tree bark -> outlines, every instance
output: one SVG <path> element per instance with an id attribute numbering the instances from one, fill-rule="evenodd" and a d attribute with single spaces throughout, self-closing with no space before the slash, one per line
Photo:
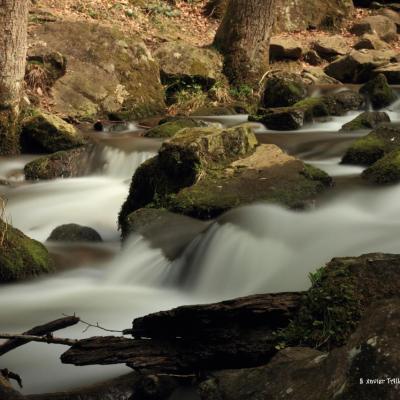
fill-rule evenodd
<path id="1" fill-rule="evenodd" d="M 28 0 L 0 0 L 0 154 L 13 154 L 18 152 L 19 148 L 19 131 L 18 122 L 20 111 L 21 98 L 23 91 L 26 60 L 27 44 L 27 30 Z"/>
<path id="2" fill-rule="evenodd" d="M 253 85 L 259 81 L 268 68 L 269 58 L 269 46 L 270 38 L 275 16 L 275 10 L 276 0 L 230 0 L 224 17 L 214 39 L 214 45 L 224 56 L 225 60 L 224 71 L 232 83 L 237 85 L 242 84 L 248 84 Z"/>

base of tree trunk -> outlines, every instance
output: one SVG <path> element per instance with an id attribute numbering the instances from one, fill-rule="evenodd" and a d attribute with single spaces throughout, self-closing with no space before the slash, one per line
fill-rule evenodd
<path id="1" fill-rule="evenodd" d="M 18 116 L 11 110 L 0 110 L 0 155 L 14 155 L 20 153 L 20 123 Z"/>

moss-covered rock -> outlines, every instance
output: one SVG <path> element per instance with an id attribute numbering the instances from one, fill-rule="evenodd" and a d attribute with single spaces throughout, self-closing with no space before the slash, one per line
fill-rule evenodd
<path id="1" fill-rule="evenodd" d="M 301 128 L 305 122 L 311 122 L 314 118 L 330 116 L 338 116 L 343 115 L 347 112 L 353 110 L 357 110 L 363 105 L 364 101 L 363 97 L 359 94 L 353 91 L 345 90 L 335 94 L 319 97 L 309 97 L 302 100 L 289 107 L 274 108 L 264 109 L 262 108 L 258 110 L 257 115 L 249 117 L 249 120 L 264 123 L 267 128 L 277 130 L 295 130 Z"/>
<path id="2" fill-rule="evenodd" d="M 64 75 L 55 81 L 51 91 L 54 111 L 62 116 L 80 120 L 96 120 L 98 116 L 106 116 L 112 112 L 120 118 L 128 120 L 136 120 L 161 113 L 165 111 L 164 90 L 161 84 L 158 64 L 139 36 L 120 31 L 114 27 L 109 27 L 88 21 L 82 22 L 64 20 L 61 22 L 49 23 L 33 26 L 30 37 L 29 58 L 36 57 L 45 57 L 50 53 L 58 52 L 66 59 L 67 67 Z"/>
<path id="3" fill-rule="evenodd" d="M 368 307 L 373 303 L 383 299 L 387 299 L 397 295 L 399 288 L 399 282 L 396 278 L 400 273 L 400 255 L 375 253 L 355 257 L 335 258 L 324 267 L 311 274 L 312 287 L 305 293 L 299 313 L 289 326 L 279 333 L 284 345 L 308 346 L 326 349 L 343 345 L 357 326 L 359 320 Z"/>
<path id="4" fill-rule="evenodd" d="M 176 133 L 185 128 L 204 127 L 208 125 L 203 121 L 190 118 L 178 118 L 180 119 L 175 119 L 171 121 L 163 123 L 147 131 L 144 135 L 145 137 L 156 138 L 169 138 L 173 137 Z"/>
<path id="5" fill-rule="evenodd" d="M 51 233 L 47 241 L 54 242 L 102 242 L 102 239 L 99 233 L 95 230 L 93 228 L 71 223 L 62 225 L 54 229 Z"/>
<path id="6" fill-rule="evenodd" d="M 377 161 L 367 169 L 363 171 L 362 176 L 365 179 L 373 183 L 382 184 L 387 184 L 396 183 L 400 181 L 400 149 L 397 149 Z"/>
<path id="7" fill-rule="evenodd" d="M 28 180 L 46 180 L 58 178 L 68 178 L 81 176 L 85 174 L 87 167 L 88 156 L 90 155 L 90 146 L 81 146 L 80 148 L 57 152 L 47 156 L 41 157 L 25 165 L 24 170 L 25 178 Z"/>
<path id="8" fill-rule="evenodd" d="M 362 113 L 355 118 L 351 121 L 347 123 L 342 126 L 341 131 L 352 131 L 370 129 L 375 129 L 380 125 L 386 123 L 390 123 L 391 121 L 389 116 L 386 112 L 368 111 Z"/>
<path id="9" fill-rule="evenodd" d="M 377 128 L 366 136 L 360 138 L 355 141 L 346 152 L 342 159 L 342 163 L 345 164 L 370 165 L 374 163 L 385 155 L 396 149 L 400 146 L 400 129 L 389 125 L 384 125 Z"/>
<path id="10" fill-rule="evenodd" d="M 378 109 L 383 108 L 388 106 L 395 101 L 397 97 L 393 89 L 389 85 L 386 78 L 384 74 L 379 74 L 360 88 L 360 93 L 365 95 L 372 105 L 374 109 Z"/>
<path id="11" fill-rule="evenodd" d="M 228 210 L 241 205 L 263 200 L 286 205 L 294 208 L 303 207 L 333 182 L 325 173 L 310 166 L 306 166 L 301 161 L 287 155 L 274 145 L 259 145 L 249 125 L 230 129 L 190 129 L 180 131 L 176 137 L 162 146 L 158 156 L 142 164 L 133 177 L 129 196 L 122 208 L 120 216 L 120 224 L 124 232 L 127 215 L 140 208 L 164 208 L 170 211 L 202 219 L 213 218 Z"/>
<path id="12" fill-rule="evenodd" d="M 190 115 L 195 116 L 224 116 L 235 115 L 239 114 L 236 107 L 234 106 L 204 106 L 197 109 Z"/>
<path id="13" fill-rule="evenodd" d="M 44 273 L 48 273 L 53 271 L 53 263 L 46 248 L 40 243 L 31 239 L 18 230 L 14 228 L 0 219 L 0 283 L 11 282 L 35 277 Z"/>
<path id="14" fill-rule="evenodd" d="M 307 96 L 307 90 L 301 78 L 296 74 L 281 72 L 277 72 L 271 76 L 266 80 L 264 89 L 261 100 L 262 106 L 266 108 L 273 107 L 284 107 L 293 105 L 303 99 Z"/>
<path id="15" fill-rule="evenodd" d="M 40 110 L 36 110 L 28 117 L 23 120 L 22 127 L 21 139 L 22 151 L 32 153 L 38 152 L 41 153 L 50 153 L 75 148 L 83 145 L 85 142 L 83 138 L 71 124 L 69 124 L 57 116 Z"/>

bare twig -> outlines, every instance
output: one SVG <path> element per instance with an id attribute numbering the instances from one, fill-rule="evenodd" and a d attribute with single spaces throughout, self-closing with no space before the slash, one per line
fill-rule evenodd
<path id="1" fill-rule="evenodd" d="M 80 319 L 79 322 L 87 326 L 85 328 L 83 331 L 83 333 L 87 332 L 90 328 L 94 328 L 99 329 L 106 332 L 116 333 L 120 333 L 125 334 L 123 333 L 127 330 L 118 330 L 108 329 L 103 327 L 97 322 L 94 324 Z M 68 315 L 64 314 L 62 314 L 66 317 L 70 317 Z"/>
<path id="2" fill-rule="evenodd" d="M 51 344 L 57 344 L 69 346 L 73 346 L 80 341 L 77 339 L 62 338 L 54 337 L 53 335 L 49 334 L 45 336 L 39 336 L 19 334 L 0 333 L 0 339 L 19 339 L 23 340 L 27 342 L 37 342 Z"/>

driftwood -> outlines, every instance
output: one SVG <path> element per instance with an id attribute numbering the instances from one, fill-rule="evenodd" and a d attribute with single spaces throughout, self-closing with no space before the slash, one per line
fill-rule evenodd
<path id="1" fill-rule="evenodd" d="M 277 329 L 285 327 L 298 309 L 302 293 L 281 293 L 279 294 L 257 295 L 214 304 L 182 307 L 169 311 L 157 313 L 135 320 L 131 332 L 136 339 L 117 337 L 95 337 L 79 341 L 60 357 L 62 362 L 76 365 L 111 364 L 125 363 L 135 369 L 181 374 L 188 374 L 209 369 L 240 368 L 256 366 L 266 363 L 276 352 L 276 339 L 274 333 Z"/>
<path id="2" fill-rule="evenodd" d="M 11 339 L 6 342 L 0 346 L 0 356 L 5 354 L 10 351 L 27 343 L 30 341 L 29 337 L 36 336 L 34 337 L 48 335 L 54 332 L 77 324 L 81 320 L 75 316 L 68 316 L 50 322 L 40 326 L 35 327 L 25 332 L 21 335 L 8 335 L 8 337 L 3 337 L 7 335 L 2 335 L 1 339 Z M 47 342 L 47 339 L 42 341 Z"/>

